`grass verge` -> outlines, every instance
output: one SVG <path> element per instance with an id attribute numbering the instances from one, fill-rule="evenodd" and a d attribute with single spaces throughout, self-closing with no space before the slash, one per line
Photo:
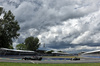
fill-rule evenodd
<path id="1" fill-rule="evenodd" d="M 76 64 L 78 63 L 70 64 L 38 64 L 26 63 L 12 63 L 0 62 L 0 66 L 100 66 L 100 63 L 80 63 Z"/>

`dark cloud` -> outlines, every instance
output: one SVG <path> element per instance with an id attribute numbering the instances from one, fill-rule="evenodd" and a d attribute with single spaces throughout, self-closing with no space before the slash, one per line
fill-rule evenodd
<path id="1" fill-rule="evenodd" d="M 62 42 L 58 42 L 52 41 L 54 42 L 50 42 L 52 43 L 50 44 L 45 45 L 50 48 L 57 49 L 65 49 L 70 47 L 75 48 L 73 47 L 78 46 L 80 45 L 71 44 L 66 42 L 60 41 Z"/>

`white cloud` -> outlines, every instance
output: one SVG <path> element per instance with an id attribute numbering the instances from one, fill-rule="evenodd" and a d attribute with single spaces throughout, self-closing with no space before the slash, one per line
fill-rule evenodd
<path id="1" fill-rule="evenodd" d="M 20 0 L 8 0 L 11 2 L 20 3 Z"/>
<path id="2" fill-rule="evenodd" d="M 40 40 L 40 42 L 44 43 L 48 45 L 49 44 L 53 45 L 52 41 L 53 42 L 57 42 L 56 47 L 61 46 L 69 46 L 66 49 L 69 47 L 71 47 L 68 49 L 74 48 L 72 49 L 76 49 L 75 46 L 76 48 L 75 44 L 82 46 L 85 44 L 87 44 L 87 46 L 90 46 L 95 43 L 100 43 L 99 41 L 100 37 L 99 38 L 100 32 L 100 15 L 100 1 L 98 0 L 90 0 L 92 1 L 86 0 L 13 0 L 5 1 L 7 0 L 2 1 L 0 0 L 1 7 L 2 6 L 3 6 L 5 10 L 11 10 L 14 14 L 20 25 L 21 29 L 19 32 L 21 33 L 21 34 L 17 42 L 18 43 L 23 42 L 26 37 L 31 36 L 38 36 Z M 66 44 L 62 44 L 63 41 Z M 82 50 L 84 48 L 83 46 Z M 81 50 L 80 48 L 79 50 Z M 73 46 L 75 47 L 72 47 Z"/>
<path id="3" fill-rule="evenodd" d="M 76 44 L 87 43 L 84 41 L 88 41 L 88 37 L 90 37 L 91 36 L 89 31 L 87 31 L 81 35 L 77 38 L 72 41 L 72 44 Z"/>
<path id="4" fill-rule="evenodd" d="M 28 21 L 32 19 L 32 14 L 33 16 L 32 12 L 33 12 L 34 5 L 31 4 L 33 3 L 27 2 L 23 2 L 23 4 L 22 2 L 20 6 L 19 4 L 19 7 L 15 10 L 14 14 L 16 15 L 16 19 L 18 19 L 24 22 L 24 21 Z"/>
<path id="5" fill-rule="evenodd" d="M 62 22 L 62 25 L 52 26 L 54 27 L 48 27 L 48 32 L 44 32 L 40 34 L 39 34 L 41 42 L 48 44 L 54 41 L 58 42 L 62 42 L 62 41 L 66 43 L 66 45 L 66 46 L 70 44 L 75 44 L 82 45 L 86 44 L 90 46 L 92 46 L 93 42 L 94 44 L 96 43 L 97 45 L 97 42 L 99 47 L 99 45 L 100 41 L 99 43 L 100 37 L 99 38 L 100 32 L 100 28 L 97 28 L 100 26 L 96 26 L 100 24 L 99 19 L 100 19 L 99 15 L 100 11 L 96 11 L 98 12 L 95 12 L 86 16 L 80 18 L 67 20 L 67 21 Z M 58 46 L 60 46 L 59 43 Z M 65 46 L 65 45 L 61 45 L 64 46 Z"/>

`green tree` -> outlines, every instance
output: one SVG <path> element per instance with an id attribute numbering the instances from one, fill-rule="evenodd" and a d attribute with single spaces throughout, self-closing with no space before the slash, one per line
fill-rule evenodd
<path id="1" fill-rule="evenodd" d="M 59 52 L 63 53 L 63 51 L 56 51 Z"/>
<path id="2" fill-rule="evenodd" d="M 3 12 L 3 9 L 4 8 L 0 7 L 0 16 Z"/>
<path id="3" fill-rule="evenodd" d="M 7 48 L 9 48 L 12 44 L 13 40 L 12 42 L 13 39 L 17 39 L 19 35 L 18 31 L 20 28 L 18 24 L 17 20 L 15 20 L 15 17 L 10 10 L 8 12 L 4 11 L 1 9 L 0 10 L 0 14 L 1 12 L 0 17 L 2 13 L 4 14 L 3 18 L 0 18 L 0 47 Z"/>
<path id="4" fill-rule="evenodd" d="M 23 44 L 20 44 L 16 45 L 16 49 L 19 50 L 26 50 L 26 45 L 22 43 Z"/>
<path id="5" fill-rule="evenodd" d="M 0 7 L 0 15 L 1 17 L 2 12 L 3 14 L 3 9 L 4 8 Z M 2 35 L 1 32 L 2 28 L 1 24 L 0 25 L 0 35 Z M 2 19 L 0 18 L 0 23 L 2 22 Z M 1 41 L 1 40 L 0 39 L 0 41 Z"/>
<path id="6" fill-rule="evenodd" d="M 36 38 L 31 36 L 32 37 L 29 37 L 25 39 L 25 43 L 27 50 L 36 51 L 39 47 L 40 45 L 39 40 L 36 36 Z"/>
<path id="7" fill-rule="evenodd" d="M 11 45 L 7 48 L 11 49 L 14 49 L 12 45 Z"/>
<path id="8" fill-rule="evenodd" d="M 53 50 L 49 50 L 51 51 L 47 51 L 46 53 L 50 54 L 55 51 Z"/>

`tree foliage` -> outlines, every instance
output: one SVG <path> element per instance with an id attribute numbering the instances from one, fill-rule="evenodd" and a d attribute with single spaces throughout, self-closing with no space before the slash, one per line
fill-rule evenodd
<path id="1" fill-rule="evenodd" d="M 26 45 L 22 43 L 23 44 L 18 44 L 16 47 L 17 50 L 26 50 Z"/>
<path id="2" fill-rule="evenodd" d="M 55 51 L 53 50 L 49 50 L 51 51 L 47 51 L 46 53 L 50 54 Z"/>
<path id="3" fill-rule="evenodd" d="M 7 48 L 11 49 L 14 49 L 12 45 L 11 45 Z"/>
<path id="4" fill-rule="evenodd" d="M 31 36 L 32 37 L 29 37 L 25 39 L 25 43 L 27 50 L 29 50 L 36 51 L 39 47 L 40 45 L 39 40 L 36 36 L 36 38 Z"/>
<path id="5" fill-rule="evenodd" d="M 0 7 L 0 16 L 3 12 L 3 9 L 4 8 Z"/>
<path id="6" fill-rule="evenodd" d="M 12 40 L 16 38 L 18 38 L 19 34 L 20 33 L 17 33 L 20 28 L 18 24 L 17 20 L 15 20 L 15 17 L 10 10 L 8 12 L 4 11 L 3 12 L 1 8 L 0 10 L 0 14 L 1 12 L 0 17 L 2 13 L 3 14 L 4 14 L 3 18 L 0 18 L 0 47 L 9 48 L 9 46 L 11 46 L 13 41 Z"/>
<path id="7" fill-rule="evenodd" d="M 56 51 L 59 52 L 64 52 L 62 51 Z"/>

